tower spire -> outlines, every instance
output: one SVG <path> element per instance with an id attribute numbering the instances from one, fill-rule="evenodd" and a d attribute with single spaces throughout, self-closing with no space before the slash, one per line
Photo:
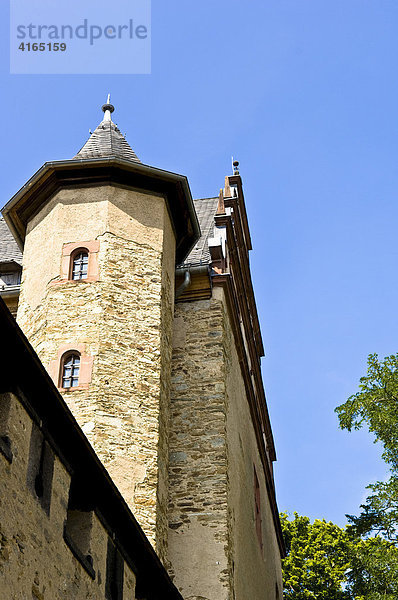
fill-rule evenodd
<path id="1" fill-rule="evenodd" d="M 114 112 L 114 107 L 110 102 L 110 92 L 107 97 L 107 101 L 106 102 L 102 107 L 102 109 L 104 113 L 104 121 L 111 121 L 111 113 Z"/>
<path id="2" fill-rule="evenodd" d="M 115 109 L 110 100 L 110 94 L 108 94 L 106 103 L 101 107 L 104 113 L 104 117 L 93 133 L 90 132 L 90 137 L 73 159 L 85 159 L 115 157 L 136 162 L 140 162 L 138 157 L 129 145 L 117 126 L 112 120 L 111 115 Z"/>

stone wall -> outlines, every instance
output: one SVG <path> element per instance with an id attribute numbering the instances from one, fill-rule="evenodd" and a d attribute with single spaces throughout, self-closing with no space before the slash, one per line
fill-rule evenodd
<path id="1" fill-rule="evenodd" d="M 0 397 L 1 426 L 0 435 L 9 437 L 13 456 L 11 463 L 0 451 L 0 575 L 1 597 L 8 600 L 72 600 L 101 600 L 105 599 L 106 566 L 108 534 L 95 514 L 92 518 L 90 538 L 86 550 L 92 557 L 92 564 L 96 575 L 93 579 L 65 541 L 63 533 L 67 513 L 70 479 L 70 475 L 59 457 L 55 455 L 53 471 L 50 507 L 48 513 L 43 507 L 38 498 L 28 484 L 28 471 L 32 448 L 31 444 L 32 420 L 15 396 L 3 393 Z M 134 600 L 135 577 L 128 565 L 124 562 L 124 573 L 123 600 Z"/>
<path id="2" fill-rule="evenodd" d="M 169 554 L 175 583 L 185 598 L 192 600 L 246 600 L 275 600 L 277 586 L 282 597 L 280 557 L 263 471 L 252 422 L 229 316 L 223 290 L 217 286 L 210 300 L 178 303 L 175 310 L 171 405 L 170 466 Z M 260 546 L 256 531 L 254 489 L 254 467 L 260 484 L 263 550 Z"/>
<path id="3" fill-rule="evenodd" d="M 108 186 L 62 190 L 29 222 L 25 245 L 21 293 L 17 320 L 44 364 L 58 381 L 60 348 L 79 346 L 93 361 L 91 381 L 87 389 L 64 390 L 63 395 L 80 425 L 163 561 L 166 557 L 168 469 L 167 435 L 170 377 L 170 352 L 174 291 L 175 240 L 164 199 L 159 196 Z M 99 281 L 63 281 L 60 275 L 63 244 L 82 241 L 99 240 Z"/>
<path id="4" fill-rule="evenodd" d="M 223 308 L 221 302 L 212 299 L 177 304 L 175 311 L 172 377 L 170 447 L 170 470 L 169 555 L 175 584 L 185 598 L 218 600 L 229 599 L 228 512 L 227 500 L 228 492 L 226 433 L 226 414 L 225 353 L 223 335 Z"/>

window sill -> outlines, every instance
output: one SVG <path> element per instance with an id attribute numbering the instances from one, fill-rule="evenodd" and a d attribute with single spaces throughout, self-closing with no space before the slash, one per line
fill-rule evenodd
<path id="1" fill-rule="evenodd" d="M 85 283 L 90 283 L 97 282 L 99 281 L 99 277 L 89 276 L 87 278 L 75 280 L 71 279 L 62 279 L 54 280 L 48 284 L 51 287 L 61 285 L 79 285 Z"/>
<path id="2" fill-rule="evenodd" d="M 89 384 L 81 384 L 79 385 L 74 387 L 70 387 L 66 388 L 60 387 L 58 388 L 61 393 L 70 392 L 72 392 L 86 390 L 89 388 Z"/>

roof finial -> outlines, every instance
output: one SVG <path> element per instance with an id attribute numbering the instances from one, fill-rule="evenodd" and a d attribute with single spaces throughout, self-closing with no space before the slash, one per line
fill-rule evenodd
<path id="1" fill-rule="evenodd" d="M 235 160 L 233 161 L 234 175 L 239 175 L 239 161 Z"/>
<path id="2" fill-rule="evenodd" d="M 108 94 L 107 98 L 107 102 L 102 107 L 103 112 L 105 113 L 104 116 L 104 121 L 111 121 L 111 113 L 114 112 L 114 107 L 110 102 L 110 94 Z"/>

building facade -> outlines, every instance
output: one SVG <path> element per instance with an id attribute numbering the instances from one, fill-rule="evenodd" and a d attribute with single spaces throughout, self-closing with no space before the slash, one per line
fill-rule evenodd
<path id="1" fill-rule="evenodd" d="M 0 273 L 7 273 L 1 292 L 17 321 L 130 509 L 134 514 L 183 598 L 213 600 L 251 597 L 268 600 L 282 597 L 280 560 L 284 550 L 276 502 L 272 465 L 276 457 L 261 375 L 260 360 L 263 349 L 249 266 L 251 243 L 242 184 L 237 168 L 217 197 L 193 200 L 186 177 L 142 164 L 112 119 L 113 107 L 109 102 L 103 106 L 104 118 L 74 159 L 46 163 L 3 209 Z M 21 289 L 18 279 L 23 255 Z"/>
<path id="2" fill-rule="evenodd" d="M 148 540 L 76 422 L 34 351 L 0 298 L 0 321 L 2 345 L 8 349 L 2 356 L 0 386 L 0 593 L 3 600 L 131 600 L 135 598 L 183 600 Z"/>

